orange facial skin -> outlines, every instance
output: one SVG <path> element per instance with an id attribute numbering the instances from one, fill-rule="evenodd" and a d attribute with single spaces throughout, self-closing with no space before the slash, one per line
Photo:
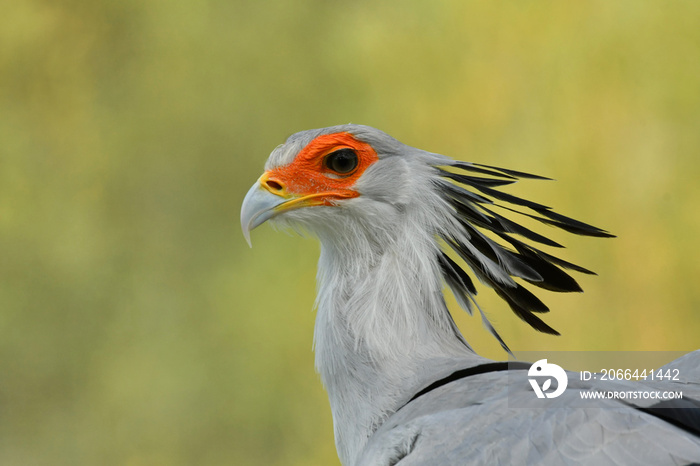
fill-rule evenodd
<path id="1" fill-rule="evenodd" d="M 358 197 L 359 193 L 352 188 L 356 182 L 369 166 L 378 160 L 376 152 L 370 145 L 354 138 L 350 133 L 343 132 L 319 136 L 313 140 L 303 149 L 299 153 L 291 164 L 267 171 L 260 179 L 261 186 L 274 194 L 291 200 L 277 207 L 281 210 L 286 210 L 290 208 L 314 205 L 334 205 L 335 200 Z M 341 174 L 334 171 L 327 167 L 324 161 L 327 155 L 340 149 L 351 149 L 358 155 L 358 166 L 349 173 Z"/>

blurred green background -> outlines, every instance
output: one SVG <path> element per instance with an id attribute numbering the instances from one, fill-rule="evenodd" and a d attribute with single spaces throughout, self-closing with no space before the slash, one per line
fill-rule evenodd
<path id="1" fill-rule="evenodd" d="M 319 249 L 314 240 L 282 234 L 264 226 L 253 233 L 253 250 L 244 243 L 238 220 L 243 195 L 260 174 L 268 153 L 294 131 L 349 122 L 375 125 L 408 144 L 468 160 L 553 176 L 558 182 L 524 182 L 512 190 L 616 233 L 614 241 L 554 236 L 569 246 L 563 257 L 598 271 L 599 277 L 581 277 L 584 295 L 544 296 L 554 310 L 546 320 L 564 334 L 559 339 L 532 331 L 486 291 L 481 300 L 513 350 L 690 350 L 700 346 L 700 255 L 697 245 L 700 227 L 700 1 L 610 2 L 321 1 L 272 2 L 212 1 L 3 0 L 0 38 L 0 465 L 337 465 L 328 401 L 313 368 L 312 341 L 315 264 Z M 467 337 L 483 355 L 504 359 L 504 355 L 475 319 L 455 313 Z"/>

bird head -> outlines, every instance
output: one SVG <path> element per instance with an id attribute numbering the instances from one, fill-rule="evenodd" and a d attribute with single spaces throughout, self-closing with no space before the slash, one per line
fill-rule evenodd
<path id="1" fill-rule="evenodd" d="M 396 226 L 396 216 L 415 200 L 421 197 L 419 193 L 427 186 L 420 186 L 429 181 L 428 172 L 433 168 L 426 160 L 436 156 L 405 145 L 385 133 L 374 128 L 358 125 L 344 125 L 296 133 L 273 151 L 266 164 L 265 171 L 246 195 L 241 212 L 241 223 L 246 239 L 250 245 L 250 231 L 270 219 L 277 224 L 305 230 L 323 238 L 340 236 L 351 231 L 370 235 Z"/>

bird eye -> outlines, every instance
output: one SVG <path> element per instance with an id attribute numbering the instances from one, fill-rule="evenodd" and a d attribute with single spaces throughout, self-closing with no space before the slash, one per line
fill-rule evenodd
<path id="1" fill-rule="evenodd" d="M 349 174 L 358 166 L 358 156 L 352 149 L 344 148 L 333 152 L 327 155 L 324 161 L 325 167 L 339 174 Z"/>

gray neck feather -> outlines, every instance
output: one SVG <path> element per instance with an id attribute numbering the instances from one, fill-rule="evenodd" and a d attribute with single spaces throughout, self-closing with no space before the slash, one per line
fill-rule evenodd
<path id="1" fill-rule="evenodd" d="M 328 392 L 334 421 L 336 444 L 342 463 L 351 465 L 364 446 L 368 438 L 385 419 L 419 390 L 433 381 L 440 367 L 448 360 L 462 359 L 465 367 L 481 359 L 472 352 L 457 330 L 444 303 L 440 270 L 436 259 L 438 246 L 432 232 L 415 227 L 423 220 L 404 211 L 385 224 L 401 224 L 402 228 L 386 231 L 374 224 L 372 228 L 362 228 L 362 220 L 356 218 L 344 224 L 328 225 L 327 230 L 318 232 L 322 246 L 318 270 L 318 298 L 314 342 L 317 369 Z M 368 237 L 369 232 L 380 237 Z"/>

